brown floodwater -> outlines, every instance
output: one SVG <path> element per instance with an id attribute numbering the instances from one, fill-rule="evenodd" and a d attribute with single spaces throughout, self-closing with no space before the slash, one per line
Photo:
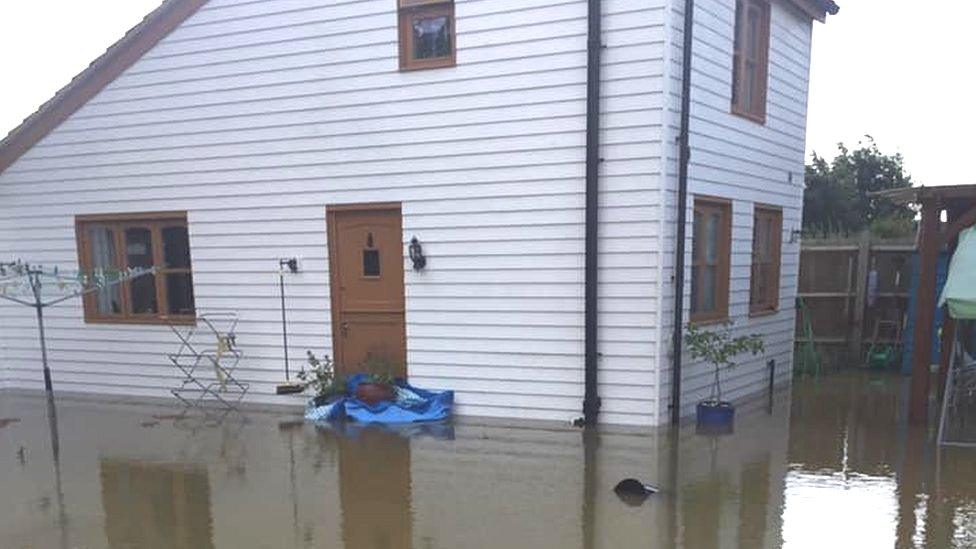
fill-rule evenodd
<path id="1" fill-rule="evenodd" d="M 448 426 L 416 427 L 405 433 L 363 429 L 338 432 L 304 424 L 293 416 L 252 412 L 220 418 L 180 415 L 164 407 L 60 398 L 54 406 L 40 396 L 0 395 L 0 418 L 14 418 L 0 432 L 0 548 L 351 548 L 355 549 L 684 547 L 689 548 L 803 548 L 976 547 L 976 450 L 934 448 L 931 433 L 904 426 L 905 379 L 857 373 L 795 381 L 792 392 L 778 392 L 770 409 L 763 403 L 740 409 L 734 435 L 698 435 L 693 428 L 639 433 L 605 430 L 585 432 L 558 426 L 505 427 L 467 420 Z M 638 507 L 621 500 L 611 490 L 618 480 L 634 476 L 662 488 Z"/>

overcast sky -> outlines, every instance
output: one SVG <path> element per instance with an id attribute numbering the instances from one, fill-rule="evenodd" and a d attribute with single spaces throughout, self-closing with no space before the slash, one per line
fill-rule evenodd
<path id="1" fill-rule="evenodd" d="M 976 183 L 976 169 L 970 168 L 971 133 L 976 125 L 976 76 L 973 59 L 976 52 L 976 2 L 969 0 L 838 0 L 842 11 L 825 25 L 816 24 L 812 69 L 812 84 L 809 110 L 808 149 L 832 158 L 839 140 L 854 145 L 868 132 L 885 152 L 901 152 L 916 181 L 929 185 Z M 4 82 L 0 106 L 0 135 L 5 135 L 155 7 L 162 0 L 9 0 L 0 2 L 0 70 Z"/>

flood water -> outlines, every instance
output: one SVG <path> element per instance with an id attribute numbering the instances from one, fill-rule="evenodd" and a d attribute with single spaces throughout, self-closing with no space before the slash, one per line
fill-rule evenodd
<path id="1" fill-rule="evenodd" d="M 734 435 L 700 436 L 691 428 L 640 434 L 555 427 L 514 428 L 463 422 L 398 434 L 370 429 L 339 433 L 304 424 L 290 416 L 255 413 L 215 420 L 195 416 L 177 417 L 178 409 L 62 399 L 52 408 L 43 397 L 0 395 L 0 546 L 15 548 L 288 548 L 311 547 L 364 549 L 685 547 L 690 548 L 803 548 L 976 547 L 976 449 L 935 450 L 928 433 L 904 426 L 905 381 L 900 377 L 845 374 L 795 382 L 792 392 L 777 393 L 771 410 L 762 403 L 740 410 Z M 624 477 L 638 477 L 663 489 L 638 507 L 619 500 L 611 488 Z"/>

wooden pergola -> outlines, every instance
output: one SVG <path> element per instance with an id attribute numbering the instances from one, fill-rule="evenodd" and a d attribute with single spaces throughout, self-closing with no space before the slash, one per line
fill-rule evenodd
<path id="1" fill-rule="evenodd" d="M 933 344 L 933 327 L 937 310 L 936 281 L 937 264 L 940 253 L 943 249 L 955 250 L 960 231 L 976 224 L 976 185 L 955 185 L 957 186 L 915 187 L 881 192 L 876 194 L 901 204 L 914 204 L 920 207 L 921 215 L 918 232 L 919 277 L 914 336 L 909 419 L 912 424 L 926 424 L 928 417 L 928 400 L 930 392 L 930 367 Z M 952 339 L 954 327 L 952 320 L 947 317 L 942 336 L 944 349 Z M 940 386 L 944 384 L 948 364 L 947 353 L 943 353 L 939 378 Z"/>

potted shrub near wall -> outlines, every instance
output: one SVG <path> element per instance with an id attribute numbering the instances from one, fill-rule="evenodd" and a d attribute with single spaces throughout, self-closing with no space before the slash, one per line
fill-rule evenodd
<path id="1" fill-rule="evenodd" d="M 369 374 L 367 378 L 356 385 L 355 397 L 372 407 L 381 402 L 394 400 L 396 396 L 395 388 L 395 377 L 389 373 L 384 373 L 380 374 Z"/>
<path id="2" fill-rule="evenodd" d="M 399 370 L 400 363 L 385 356 L 371 354 L 360 366 L 365 373 L 354 377 L 350 383 L 357 399 L 371 406 L 386 401 L 393 401 L 396 397 L 396 377 L 392 372 Z"/>
<path id="3" fill-rule="evenodd" d="M 735 358 L 745 352 L 755 355 L 764 352 L 764 344 L 761 336 L 755 334 L 733 337 L 732 332 L 733 322 L 727 322 L 711 330 L 690 324 L 686 328 L 685 341 L 693 359 L 702 359 L 712 365 L 714 377 L 709 398 L 697 404 L 696 413 L 698 426 L 709 430 L 730 430 L 734 419 L 734 405 L 722 399 L 720 376 L 722 369 L 733 369 L 736 365 Z"/>
<path id="4" fill-rule="evenodd" d="M 326 354 L 320 361 L 312 351 L 307 351 L 307 357 L 308 369 L 303 368 L 297 375 L 298 379 L 304 384 L 306 389 L 312 389 L 315 393 L 312 404 L 316 407 L 320 407 L 347 395 L 347 385 L 342 376 L 336 374 L 332 360 Z"/>

